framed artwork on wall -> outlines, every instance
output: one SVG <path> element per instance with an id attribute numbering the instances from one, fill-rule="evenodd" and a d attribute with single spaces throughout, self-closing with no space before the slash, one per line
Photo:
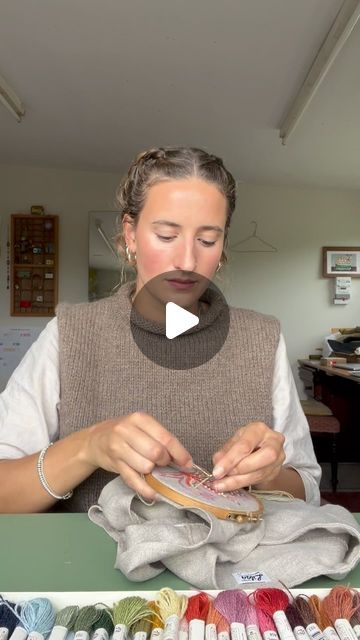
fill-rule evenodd
<path id="1" fill-rule="evenodd" d="M 322 247 L 323 257 L 323 277 L 337 277 L 343 275 L 347 275 L 353 277 L 360 277 L 360 247 Z"/>

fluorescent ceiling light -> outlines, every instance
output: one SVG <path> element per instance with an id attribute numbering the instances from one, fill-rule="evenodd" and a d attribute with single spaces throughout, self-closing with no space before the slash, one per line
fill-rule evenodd
<path id="1" fill-rule="evenodd" d="M 349 37 L 360 16 L 360 0 L 345 0 L 331 28 L 318 52 L 308 73 L 307 76 L 280 127 L 280 137 L 284 145 L 293 132 L 324 78 Z"/>
<path id="2" fill-rule="evenodd" d="M 24 106 L 19 98 L 1 75 L 0 77 L 0 101 L 10 112 L 14 116 L 19 123 L 26 112 Z"/>

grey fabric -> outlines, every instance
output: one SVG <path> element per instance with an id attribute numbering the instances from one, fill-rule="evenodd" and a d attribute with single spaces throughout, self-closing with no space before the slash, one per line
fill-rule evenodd
<path id="1" fill-rule="evenodd" d="M 272 384 L 276 351 L 279 340 L 279 324 L 276 319 L 251 311 L 231 308 L 229 332 L 223 347 L 211 360 L 200 366 L 183 370 L 170 369 L 159 366 L 143 355 L 133 338 L 130 324 L 131 305 L 130 296 L 132 285 L 125 285 L 113 296 L 96 302 L 71 305 L 59 305 L 57 310 L 59 331 L 61 400 L 59 414 L 60 438 L 94 423 L 139 411 L 147 412 L 176 435 L 201 466 L 210 468 L 212 455 L 242 425 L 259 420 L 272 427 Z M 206 350 L 223 326 L 224 301 L 209 289 L 203 296 L 208 303 L 207 311 L 201 315 L 199 324 L 174 342 L 181 360 L 187 353 L 190 365 L 193 353 Z M 85 511 L 98 500 L 101 489 L 114 476 L 100 469 L 75 489 L 73 498 L 63 505 L 74 511 Z M 165 328 L 147 321 L 141 315 L 134 313 L 131 318 L 137 329 L 155 350 L 166 340 Z"/>
<path id="2" fill-rule="evenodd" d="M 228 521 L 220 520 L 200 509 L 184 509 L 162 498 L 152 506 L 145 506 L 134 493 L 117 477 L 103 488 L 98 504 L 89 509 L 89 518 L 104 529 L 118 544 L 115 566 L 131 581 L 143 581 L 156 576 L 167 568 L 182 579 L 198 588 L 216 589 L 233 588 L 236 584 L 233 573 L 237 571 L 245 572 L 262 571 L 271 579 L 281 581 L 290 588 L 318 575 L 325 575 L 340 581 L 360 560 L 360 527 L 350 513 L 342 507 L 329 504 L 318 508 L 299 500 L 286 502 L 264 501 L 265 511 L 263 520 L 258 523 L 241 525 Z"/>

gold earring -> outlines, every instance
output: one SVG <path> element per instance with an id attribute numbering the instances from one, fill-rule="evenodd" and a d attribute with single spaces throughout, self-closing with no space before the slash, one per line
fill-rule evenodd
<path id="1" fill-rule="evenodd" d="M 219 272 L 223 265 L 222 261 L 220 259 L 218 266 L 216 270 L 216 273 Z"/>
<path id="2" fill-rule="evenodd" d="M 135 266 L 136 264 L 136 253 L 132 254 L 127 244 L 125 248 L 126 257 L 130 265 Z"/>

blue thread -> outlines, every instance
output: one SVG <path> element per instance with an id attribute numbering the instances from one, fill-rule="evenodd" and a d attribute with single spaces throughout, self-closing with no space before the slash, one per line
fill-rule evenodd
<path id="1" fill-rule="evenodd" d="M 35 631 L 45 636 L 49 634 L 54 626 L 56 614 L 53 606 L 49 599 L 45 598 L 35 598 L 28 601 L 18 603 L 15 607 L 15 613 L 19 614 L 21 622 L 28 633 Z"/>
<path id="2" fill-rule="evenodd" d="M 14 611 L 15 604 L 11 602 L 6 600 L 0 595 L 0 627 L 6 628 L 9 632 L 9 636 L 11 636 L 14 630 L 18 625 L 19 621 L 19 617 Z"/>

